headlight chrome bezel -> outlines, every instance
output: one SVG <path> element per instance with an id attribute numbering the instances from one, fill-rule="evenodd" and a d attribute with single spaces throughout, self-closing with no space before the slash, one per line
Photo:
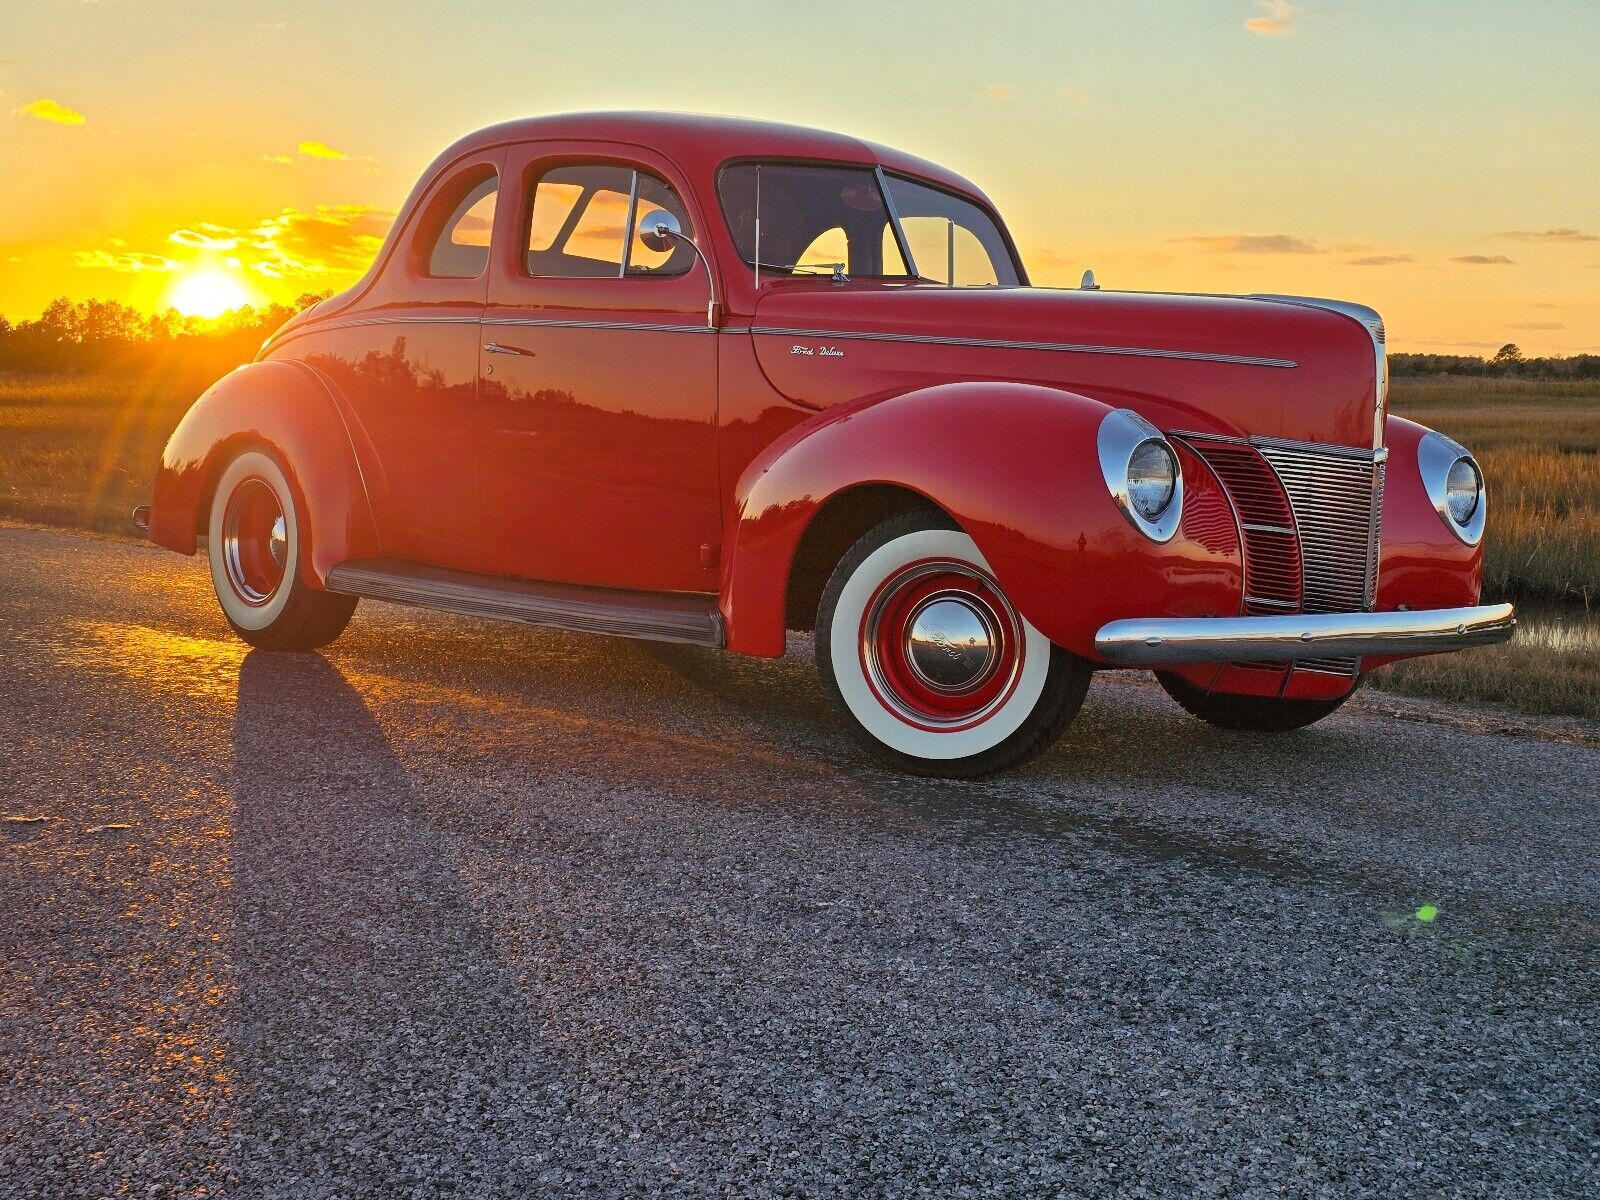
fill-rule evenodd
<path id="1" fill-rule="evenodd" d="M 1417 464 L 1426 494 L 1443 524 L 1464 544 L 1475 547 L 1482 541 L 1486 520 L 1487 494 L 1482 469 L 1474 457 L 1460 444 L 1438 432 L 1428 431 L 1418 443 Z M 1476 502 L 1465 523 L 1458 522 L 1451 512 L 1449 479 L 1454 468 L 1464 461 L 1473 472 L 1477 482 Z"/>
<path id="2" fill-rule="evenodd" d="M 1183 504 L 1183 478 L 1181 464 L 1174 448 L 1155 426 L 1132 410 L 1117 408 L 1102 418 L 1097 437 L 1098 455 L 1106 485 L 1114 502 L 1133 526 L 1152 541 L 1165 544 L 1175 536 L 1181 520 Z M 1151 441 L 1160 446 L 1168 456 L 1172 470 L 1171 492 L 1166 504 L 1154 517 L 1147 516 L 1133 500 L 1130 471 L 1134 454 Z"/>

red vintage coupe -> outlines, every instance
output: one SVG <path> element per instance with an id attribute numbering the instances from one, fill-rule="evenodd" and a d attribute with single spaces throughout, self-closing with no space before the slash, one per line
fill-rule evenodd
<path id="1" fill-rule="evenodd" d="M 1149 668 L 1184 709 L 1223 728 L 1282 732 L 1331 714 L 1375 665 L 1506 639 L 1515 625 L 1510 605 L 1478 606 L 1485 503 L 1481 469 L 1461 445 L 1386 412 L 1385 334 L 1379 315 L 1359 305 L 1299 297 L 1160 294 L 1034 288 L 992 203 L 966 179 L 920 158 L 837 134 L 752 121 L 647 113 L 546 116 L 487 128 L 450 146 L 416 186 L 364 280 L 296 317 L 194 404 L 167 444 L 150 508 L 135 515 L 158 544 L 192 555 L 203 542 L 223 612 L 242 639 L 269 650 L 310 650 L 336 638 L 362 596 L 493 618 L 781 656 L 788 630 L 813 631 L 819 674 L 847 726 L 881 760 L 916 773 L 971 777 L 1016 763 L 1052 744 L 1078 709 L 1095 669 Z"/>

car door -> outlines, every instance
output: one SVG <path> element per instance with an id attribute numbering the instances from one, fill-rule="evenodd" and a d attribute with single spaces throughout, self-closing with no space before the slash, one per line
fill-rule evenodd
<path id="1" fill-rule="evenodd" d="M 482 332 L 480 403 L 485 424 L 481 461 L 487 570 L 525 578 L 659 591 L 710 592 L 716 589 L 715 555 L 719 539 L 716 461 L 717 339 L 706 318 L 711 282 L 690 245 L 651 251 L 634 234 L 648 214 L 665 209 L 691 237 L 698 225 L 667 163 L 641 150 L 542 142 L 511 150 Z"/>
<path id="2" fill-rule="evenodd" d="M 307 358 L 346 398 L 375 470 L 367 480 L 381 544 L 387 556 L 467 569 L 480 557 L 481 492 L 477 459 L 482 435 L 477 405 L 479 324 L 487 287 L 490 239 L 499 188 L 501 151 L 453 164 L 431 185 L 397 248 L 356 315 L 329 335 L 328 350 Z"/>

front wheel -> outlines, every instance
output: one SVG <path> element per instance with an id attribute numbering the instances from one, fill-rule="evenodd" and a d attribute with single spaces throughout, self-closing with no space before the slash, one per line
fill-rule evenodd
<path id="1" fill-rule="evenodd" d="M 863 536 L 835 567 L 820 602 L 815 639 L 818 668 L 826 691 L 858 742 L 883 763 L 912 774 L 972 779 L 1015 765 L 1052 746 L 1081 706 L 1092 674 L 1086 662 L 1052 644 L 1012 607 L 973 540 L 936 513 L 919 511 L 888 518 Z"/>
<path id="2" fill-rule="evenodd" d="M 246 450 L 231 461 L 221 475 L 210 508 L 207 549 L 214 586 L 224 614 L 233 630 L 250 645 L 270 650 L 303 651 L 319 648 L 338 637 L 350 620 L 357 602 L 356 597 L 333 594 L 309 586 L 301 577 L 305 525 L 284 472 L 275 458 L 260 450 Z"/>
<path id="3" fill-rule="evenodd" d="M 1207 692 L 1179 676 L 1158 671 L 1157 679 L 1170 696 L 1189 713 L 1219 728 L 1247 732 L 1287 732 L 1308 726 L 1326 717 L 1343 705 L 1348 696 L 1327 700 L 1315 700 L 1269 697 Z"/>

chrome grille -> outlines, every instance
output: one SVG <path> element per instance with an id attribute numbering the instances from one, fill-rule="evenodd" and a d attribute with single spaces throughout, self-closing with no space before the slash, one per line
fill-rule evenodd
<path id="1" fill-rule="evenodd" d="M 1289 599 L 1299 612 L 1324 613 L 1369 611 L 1375 601 L 1386 451 L 1369 452 L 1305 444 L 1184 435 L 1212 467 L 1232 497 L 1243 529 L 1247 611 L 1284 610 Z M 1355 658 L 1297 660 L 1295 669 L 1354 676 L 1360 667 Z M 1275 476 L 1290 513 L 1267 515 L 1274 507 L 1267 480 Z M 1269 528 L 1292 514 L 1292 536 L 1287 537 Z"/>
<path id="2" fill-rule="evenodd" d="M 1265 443 L 1256 447 L 1279 477 L 1293 507 L 1302 564 L 1302 611 L 1313 613 L 1366 611 L 1375 599 L 1378 527 L 1385 465 L 1380 456 L 1331 453 L 1323 449 Z"/>

